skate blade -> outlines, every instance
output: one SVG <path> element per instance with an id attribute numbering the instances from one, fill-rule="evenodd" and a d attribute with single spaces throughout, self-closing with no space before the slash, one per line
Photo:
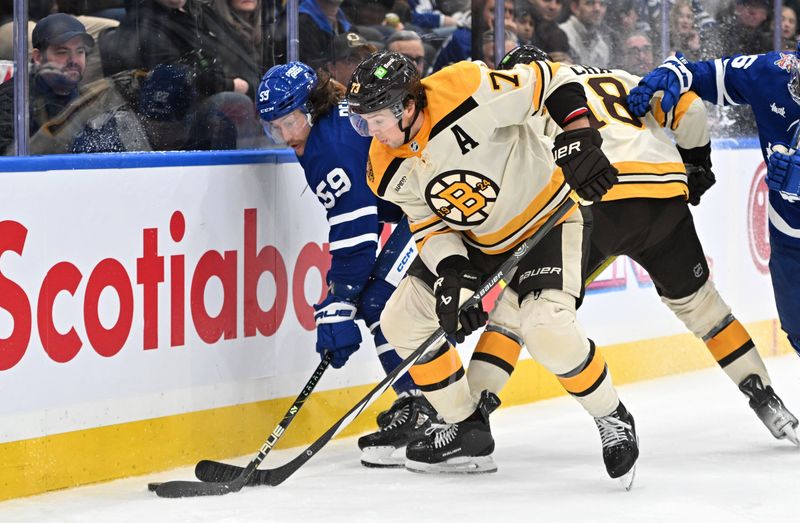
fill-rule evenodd
<path id="1" fill-rule="evenodd" d="M 620 484 L 626 491 L 630 491 L 632 489 L 635 477 L 636 469 L 636 464 L 634 464 L 632 468 L 624 475 L 617 479 Z"/>
<path id="2" fill-rule="evenodd" d="M 433 464 L 409 460 L 405 461 L 405 468 L 411 472 L 433 474 L 473 474 L 492 473 L 497 471 L 497 466 L 492 457 L 493 456 L 481 456 L 479 457 L 464 457 L 454 458 L 441 463 L 437 463 Z"/>
<path id="3" fill-rule="evenodd" d="M 362 465 L 368 468 L 400 468 L 405 466 L 405 446 L 398 448 L 388 446 L 383 447 L 368 447 L 362 450 L 361 461 Z"/>
<path id="4" fill-rule="evenodd" d="M 800 447 L 800 440 L 797 435 L 795 428 L 791 423 L 787 423 L 781 430 L 782 434 L 779 439 L 787 439 L 790 441 L 796 446 Z"/>

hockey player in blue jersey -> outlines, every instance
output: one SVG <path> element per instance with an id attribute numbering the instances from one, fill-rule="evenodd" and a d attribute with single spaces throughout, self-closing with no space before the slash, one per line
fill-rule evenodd
<path id="1" fill-rule="evenodd" d="M 370 140 L 359 135 L 350 124 L 347 104 L 343 100 L 345 88 L 327 76 L 318 77 L 313 69 L 301 62 L 290 62 L 270 69 L 263 77 L 257 92 L 257 108 L 267 133 L 278 143 L 287 145 L 294 150 L 303 169 L 308 184 L 326 210 L 329 227 L 329 244 L 332 260 L 326 278 L 328 293 L 322 303 L 314 306 L 317 329 L 316 351 L 321 355 L 331 352 L 333 368 L 341 368 L 363 340 L 355 319 L 363 319 L 372 334 L 381 364 L 387 373 L 395 369 L 402 360 L 385 339 L 380 326 L 380 313 L 416 253 L 407 224 L 399 207 L 376 198 L 367 185 L 365 174 Z M 393 385 L 398 397 L 390 409 L 377 417 L 380 430 L 359 439 L 363 465 L 376 467 L 404 466 L 405 445 L 423 434 L 437 415 L 406 372 Z M 377 259 L 376 254 L 382 223 L 399 222 Z"/>
<path id="2" fill-rule="evenodd" d="M 796 289 L 800 270 L 800 158 L 794 150 L 797 146 L 797 134 L 800 127 L 800 60 L 797 52 L 771 52 L 758 55 L 739 55 L 701 62 L 689 62 L 679 52 L 644 77 L 628 97 L 628 106 L 634 114 L 641 116 L 648 110 L 650 100 L 657 91 L 663 91 L 661 106 L 666 114 L 675 106 L 681 94 L 691 90 L 707 101 L 719 105 L 750 105 L 755 116 L 762 153 L 767 164 L 767 185 L 769 189 L 769 232 L 771 251 L 769 265 L 778 314 L 782 327 L 795 351 L 800 355 L 800 292 Z"/>

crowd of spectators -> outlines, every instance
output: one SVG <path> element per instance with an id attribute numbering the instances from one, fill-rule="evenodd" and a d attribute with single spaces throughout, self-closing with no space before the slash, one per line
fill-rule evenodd
<path id="1" fill-rule="evenodd" d="M 34 154 L 144 150 L 230 149 L 266 145 L 252 105 L 260 76 L 271 64 L 285 62 L 288 48 L 285 3 L 278 0 L 29 0 L 29 64 L 30 152 Z M 461 59 L 479 59 L 494 66 L 494 21 L 496 1 L 503 1 L 505 50 L 524 42 L 539 46 L 556 61 L 625 69 L 638 75 L 647 72 L 667 54 L 682 51 L 691 61 L 736 53 L 762 53 L 774 48 L 772 0 L 667 0 L 668 22 L 662 23 L 662 0 L 299 0 L 299 59 L 346 85 L 355 66 L 372 52 L 386 47 L 410 57 L 424 76 Z M 14 154 L 13 81 L 12 0 L 0 0 L 0 154 Z M 797 48 L 799 0 L 784 0 L 780 23 L 782 48 L 790 50 Z M 663 26 L 669 29 L 668 50 L 661 47 Z"/>

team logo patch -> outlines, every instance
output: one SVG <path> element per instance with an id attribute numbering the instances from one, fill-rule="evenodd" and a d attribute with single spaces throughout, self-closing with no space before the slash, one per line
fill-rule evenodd
<path id="1" fill-rule="evenodd" d="M 426 201 L 431 209 L 446 222 L 462 226 L 475 226 L 486 220 L 496 200 L 499 189 L 496 183 L 479 173 L 465 170 L 453 170 L 444 172 L 435 177 L 428 185 L 425 192 Z"/>
<path id="2" fill-rule="evenodd" d="M 796 59 L 795 54 L 780 53 L 780 58 L 774 62 L 774 65 L 778 66 L 778 67 L 787 71 L 791 71 L 793 63 Z"/>
<path id="3" fill-rule="evenodd" d="M 370 159 L 368 159 L 367 164 L 367 168 L 366 172 L 367 178 L 370 183 L 374 182 L 375 177 L 374 175 L 374 171 Z"/>

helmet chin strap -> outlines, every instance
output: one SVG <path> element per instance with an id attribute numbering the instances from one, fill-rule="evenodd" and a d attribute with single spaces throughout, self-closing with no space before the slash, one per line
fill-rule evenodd
<path id="1" fill-rule="evenodd" d="M 420 108 L 418 104 L 415 104 L 415 111 L 412 119 L 409 125 L 405 129 L 402 125 L 402 114 L 398 122 L 398 127 L 404 134 L 404 140 L 403 144 L 408 143 L 411 139 L 411 130 L 418 117 L 420 113 Z"/>

